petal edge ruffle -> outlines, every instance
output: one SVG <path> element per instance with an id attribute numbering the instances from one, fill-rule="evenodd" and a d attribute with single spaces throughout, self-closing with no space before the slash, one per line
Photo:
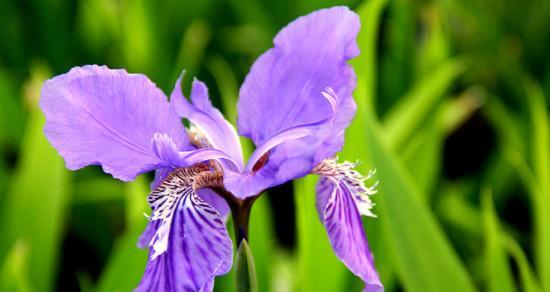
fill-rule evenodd
<path id="1" fill-rule="evenodd" d="M 157 168 L 160 162 L 151 150 L 150 141 L 155 133 L 160 132 L 169 134 L 180 151 L 189 147 L 189 142 L 181 122 L 167 101 L 165 96 L 146 76 L 139 74 L 130 74 L 120 69 L 110 69 L 105 66 L 88 65 L 71 69 L 68 73 L 57 76 L 45 82 L 41 94 L 40 105 L 46 117 L 45 134 L 49 141 L 58 151 L 65 161 L 68 168 L 74 170 L 90 165 L 101 165 L 106 172 L 121 180 L 126 181 L 134 179 L 136 175 Z"/>

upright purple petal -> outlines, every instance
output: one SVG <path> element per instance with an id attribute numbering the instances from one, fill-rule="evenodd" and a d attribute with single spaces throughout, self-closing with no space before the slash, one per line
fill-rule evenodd
<path id="1" fill-rule="evenodd" d="M 238 129 L 241 134 L 250 138 L 259 149 L 267 148 L 266 163 L 255 171 L 249 171 L 256 166 L 256 160 L 252 159 L 247 166 L 244 175 L 232 175 L 225 181 L 237 196 L 244 197 L 255 195 L 262 190 L 305 175 L 311 171 L 321 160 L 334 155 L 343 146 L 343 131 L 349 124 L 355 113 L 355 104 L 351 95 L 356 83 L 354 71 L 346 62 L 358 54 L 356 38 L 360 25 L 357 15 L 345 7 L 335 7 L 317 11 L 296 20 L 279 32 L 274 41 L 275 46 L 262 55 L 254 64 L 240 90 Z M 298 138 L 292 136 L 273 147 L 265 146 L 292 129 L 309 127 L 315 125 L 314 129 L 308 135 Z M 236 182 L 248 181 L 246 186 Z"/>
<path id="2" fill-rule="evenodd" d="M 331 245 L 337 256 L 351 271 L 365 282 L 365 291 L 372 292 L 379 292 L 383 291 L 383 286 L 380 281 L 379 277 L 374 265 L 373 256 L 368 246 L 367 239 L 362 224 L 361 217 L 349 188 L 343 181 L 336 182 L 326 177 L 321 177 L 317 187 L 317 208 L 321 219 L 327 231 Z"/>
<path id="3" fill-rule="evenodd" d="M 240 142 L 236 131 L 232 125 L 225 119 L 219 110 L 212 106 L 208 94 L 208 89 L 204 83 L 195 79 L 193 82 L 191 94 L 191 103 L 182 95 L 181 80 L 181 76 L 177 82 L 175 87 L 171 95 L 171 103 L 179 115 L 188 119 L 196 126 L 210 144 L 210 147 L 221 150 L 228 154 L 242 169 L 243 165 L 243 160 Z"/>
<path id="4" fill-rule="evenodd" d="M 329 100 L 333 100 L 334 114 L 330 129 L 325 137 L 321 137 L 322 142 L 315 155 L 315 162 L 317 163 L 325 159 L 333 157 L 338 152 L 342 149 L 344 142 L 344 131 L 350 124 L 356 112 L 356 105 L 351 95 L 347 96 L 339 96 L 332 88 L 328 87 L 322 94 Z"/>
<path id="5" fill-rule="evenodd" d="M 239 133 L 252 139 L 257 146 L 279 132 L 294 126 L 311 123 L 328 118 L 332 115 L 332 107 L 321 94 L 327 87 L 332 88 L 338 96 L 342 97 L 342 103 L 352 103 L 351 93 L 355 87 L 355 74 L 346 61 L 358 55 L 359 51 L 355 40 L 360 27 L 359 17 L 345 6 L 319 10 L 299 18 L 280 31 L 274 40 L 274 47 L 258 58 L 241 87 L 238 105 L 238 125 Z"/>
<path id="6" fill-rule="evenodd" d="M 46 118 L 45 134 L 50 142 L 64 158 L 68 168 L 74 170 L 89 165 L 101 165 L 106 172 L 121 180 L 128 181 L 134 179 L 137 174 L 157 168 L 162 163 L 151 149 L 151 140 L 155 133 L 164 133 L 170 136 L 175 146 L 180 150 L 188 149 L 189 143 L 185 131 L 179 118 L 166 100 L 166 96 L 144 75 L 130 74 L 123 70 L 113 70 L 103 66 L 93 66 L 75 67 L 69 72 L 46 81 L 42 89 L 40 104 Z"/>

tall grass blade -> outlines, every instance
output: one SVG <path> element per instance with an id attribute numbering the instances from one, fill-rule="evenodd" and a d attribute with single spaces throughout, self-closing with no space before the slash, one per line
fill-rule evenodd
<path id="1" fill-rule="evenodd" d="M 499 220 L 493 205 L 491 190 L 485 188 L 482 192 L 482 215 L 484 223 L 485 233 L 484 231 L 485 241 L 485 260 L 487 276 L 487 285 L 488 291 L 495 292 L 511 292 L 516 291 L 512 273 L 510 269 L 508 258 L 505 247 L 505 241 L 501 227 L 499 225 Z"/>
<path id="2" fill-rule="evenodd" d="M 40 291 L 53 291 L 57 269 L 61 240 L 68 200 L 68 173 L 61 158 L 46 140 L 43 131 L 45 120 L 38 106 L 39 91 L 42 83 L 46 78 L 48 74 L 44 68 L 36 66 L 32 70 L 32 79 L 27 83 L 26 96 L 31 107 L 29 117 L 23 139 L 16 170 L 11 179 L 3 206 L 1 225 L 3 233 L 0 249 L 2 256 L 16 242 L 23 240 L 28 248 L 29 286 Z"/>
<path id="3" fill-rule="evenodd" d="M 542 90 L 539 85 L 531 81 L 527 80 L 525 84 L 529 106 L 531 121 L 531 158 L 534 174 L 541 192 L 540 201 L 541 205 L 536 207 L 540 216 L 536 216 L 536 248 L 537 270 L 541 278 L 542 288 L 546 291 L 550 291 L 550 216 L 548 213 L 550 206 L 550 124 L 544 96 Z"/>
<path id="4" fill-rule="evenodd" d="M 519 276 L 521 284 L 521 291 L 528 292 L 535 292 L 542 291 L 535 275 L 526 256 L 521 247 L 511 236 L 506 236 L 504 233 L 506 249 L 514 259 L 518 267 L 519 272 Z"/>
<path id="5" fill-rule="evenodd" d="M 146 196 L 150 190 L 144 177 L 140 176 L 134 181 L 126 185 L 125 193 L 126 203 L 126 230 L 122 236 L 117 242 L 111 254 L 98 283 L 98 291 L 130 291 L 136 288 L 145 270 L 145 266 L 147 261 L 147 249 L 142 250 L 137 247 L 138 238 L 144 230 L 147 223 L 147 221 L 143 214 L 150 211 L 146 203 Z"/>
<path id="6" fill-rule="evenodd" d="M 397 102 L 384 117 L 385 136 L 388 145 L 394 149 L 401 149 L 404 144 L 426 119 L 426 118 L 434 109 L 436 105 L 456 79 L 465 70 L 464 59 L 456 58 L 447 61 L 438 66 L 433 72 L 422 79 L 406 94 L 402 97 Z"/>
<path id="7" fill-rule="evenodd" d="M 370 161 L 377 170 L 377 177 L 380 181 L 379 193 L 376 197 L 377 205 L 375 209 L 382 226 L 382 231 L 386 248 L 391 249 L 394 256 L 395 267 L 400 278 L 408 291 L 475 291 L 473 284 L 464 267 L 454 252 L 431 211 L 425 203 L 418 199 L 417 189 L 399 161 L 382 143 L 377 122 L 371 116 L 365 128 Z"/>

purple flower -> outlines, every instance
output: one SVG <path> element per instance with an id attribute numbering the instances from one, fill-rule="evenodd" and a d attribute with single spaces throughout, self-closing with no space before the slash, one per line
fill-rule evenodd
<path id="1" fill-rule="evenodd" d="M 356 39 L 360 25 L 358 16 L 343 6 L 317 11 L 293 21 L 274 38 L 274 47 L 258 58 L 241 87 L 238 105 L 238 132 L 251 139 L 257 147 L 245 166 L 237 132 L 211 104 L 206 87 L 202 82 L 194 79 L 189 102 L 182 94 L 180 77 L 167 103 L 167 97 L 145 76 L 93 65 L 73 68 L 70 72 L 46 81 L 42 91 L 41 106 L 46 116 L 45 134 L 51 143 L 65 159 L 67 167 L 74 170 L 90 165 L 101 165 L 104 171 L 123 181 L 132 181 L 138 174 L 155 170 L 156 175 L 148 201 L 152 209 L 149 225 L 140 239 L 140 246 L 150 246 L 150 260 L 137 291 L 212 291 L 215 276 L 227 273 L 232 265 L 232 243 L 223 221 L 230 209 L 236 224 L 238 242 L 247 236 L 248 213 L 255 198 L 266 189 L 309 174 L 315 174 L 321 177 L 317 187 L 317 208 L 335 253 L 351 271 L 365 282 L 367 291 L 382 291 L 383 287 L 376 272 L 361 221 L 361 215 L 372 216 L 370 196 L 375 193 L 374 187 L 366 188 L 363 182 L 373 174 L 363 177 L 354 170 L 355 165 L 349 162 L 337 163 L 334 157 L 344 144 L 344 131 L 353 118 L 356 108 L 352 95 L 356 83 L 354 71 L 346 62 L 359 54 Z M 181 122 L 181 118 L 189 119 L 191 127 L 186 131 Z"/>

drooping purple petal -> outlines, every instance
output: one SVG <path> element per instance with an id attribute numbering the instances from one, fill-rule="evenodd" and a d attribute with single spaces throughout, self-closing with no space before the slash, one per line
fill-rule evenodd
<path id="1" fill-rule="evenodd" d="M 194 177 L 203 170 L 194 168 L 174 170 L 149 196 L 148 200 L 154 212 L 150 217 L 151 222 L 140 240 L 150 239 L 151 254 L 144 276 L 136 291 L 212 291 L 214 277 L 228 272 L 232 264 L 232 243 L 220 214 L 196 193 L 193 186 Z"/>
<path id="2" fill-rule="evenodd" d="M 212 148 L 218 149 L 228 154 L 237 164 L 242 170 L 243 164 L 243 160 L 240 142 L 235 128 L 223 117 L 222 113 L 211 104 L 208 94 L 208 89 L 204 83 L 196 79 L 193 81 L 191 95 L 191 103 L 182 95 L 181 80 L 181 76 L 176 83 L 176 85 L 171 95 L 171 104 L 179 115 L 186 118 L 196 126 L 206 138 Z"/>
<path id="3" fill-rule="evenodd" d="M 130 74 L 123 70 L 113 70 L 103 66 L 92 66 L 76 67 L 69 72 L 46 81 L 42 89 L 40 105 L 46 117 L 45 134 L 50 142 L 64 158 L 68 168 L 74 170 L 90 165 L 101 165 L 106 172 L 121 180 L 126 181 L 134 179 L 136 175 L 157 168 L 161 162 L 151 149 L 151 140 L 155 133 L 165 133 L 170 136 L 177 149 L 184 150 L 189 147 L 189 142 L 180 120 L 167 101 L 165 95 L 144 75 Z"/>
<path id="4" fill-rule="evenodd" d="M 148 262 L 144 276 L 136 291 L 212 291 L 214 277 L 226 273 L 231 269 L 232 261 L 232 243 L 221 217 L 212 207 L 195 195 L 190 195 L 182 198 L 174 215 L 168 240 L 168 250 Z"/>
<path id="5" fill-rule="evenodd" d="M 227 217 L 230 211 L 230 208 L 226 201 L 219 195 L 214 191 L 210 189 L 206 188 L 207 189 L 201 189 L 197 191 L 198 196 L 212 207 L 219 213 L 221 217 L 227 219 Z"/>
<path id="6" fill-rule="evenodd" d="M 230 209 L 226 201 L 211 189 L 198 189 L 197 193 L 199 197 L 211 206 L 219 213 L 222 218 L 227 218 L 230 211 Z M 141 235 L 138 240 L 138 247 L 143 248 L 147 247 L 153 238 L 159 226 L 160 221 L 150 221 Z M 162 168 L 156 170 L 155 174 L 155 178 L 151 185 L 151 189 L 156 189 L 166 178 L 174 169 L 168 168 Z"/>
<path id="7" fill-rule="evenodd" d="M 383 286 L 380 281 L 379 277 L 374 265 L 373 256 L 368 246 L 367 239 L 362 224 L 361 217 L 349 188 L 343 181 L 336 182 L 326 177 L 321 177 L 317 187 L 317 208 L 321 219 L 327 231 L 331 245 L 337 256 L 351 271 L 365 282 L 365 291 L 372 292 L 379 292 L 383 291 Z"/>
<path id="8" fill-rule="evenodd" d="M 142 249 L 148 247 L 149 244 L 156 233 L 160 223 L 160 221 L 149 221 L 145 229 L 138 239 L 137 247 L 142 248 Z"/>
<path id="9" fill-rule="evenodd" d="M 238 125 L 239 133 L 252 139 L 257 146 L 277 133 L 291 127 L 302 124 L 307 124 L 330 117 L 332 113 L 331 105 L 326 102 L 321 93 L 329 86 L 347 103 L 352 101 L 351 94 L 355 86 L 355 74 L 346 61 L 358 55 L 359 51 L 355 41 L 360 25 L 358 16 L 346 7 L 335 7 L 320 10 L 299 18 L 280 31 L 274 40 L 274 47 L 258 58 L 241 87 L 238 105 Z"/>

